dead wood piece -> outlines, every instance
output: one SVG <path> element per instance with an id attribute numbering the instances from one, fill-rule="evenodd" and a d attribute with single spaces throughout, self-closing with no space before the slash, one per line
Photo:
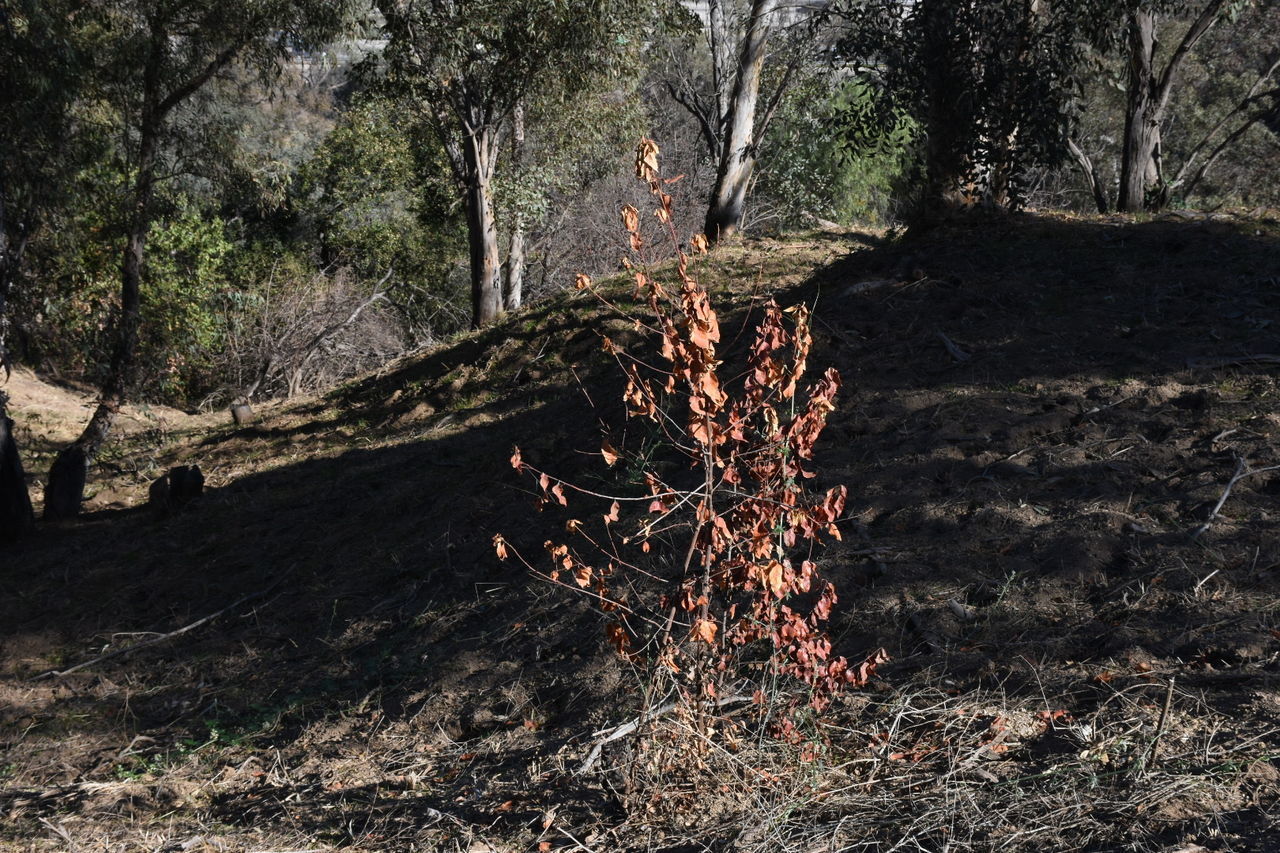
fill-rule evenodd
<path id="1" fill-rule="evenodd" d="M 962 350 L 942 332 L 938 331 L 936 334 L 942 342 L 948 353 L 958 362 L 962 363 L 971 359 L 972 355 Z"/>
<path id="2" fill-rule="evenodd" d="M 153 510 L 162 515 L 186 506 L 203 494 L 204 477 L 198 465 L 191 466 L 176 466 L 152 483 L 149 490 L 149 504 Z"/>
<path id="3" fill-rule="evenodd" d="M 1280 465 L 1268 466 L 1263 468 L 1253 469 L 1249 467 L 1247 461 L 1242 457 L 1237 457 L 1237 469 L 1228 482 L 1214 507 L 1204 522 L 1196 527 L 1190 534 L 1190 538 L 1194 541 L 1209 529 L 1221 510 L 1236 484 L 1241 480 L 1253 475 L 1280 470 Z"/>
<path id="4" fill-rule="evenodd" d="M 72 445 L 59 453 L 52 465 L 45 493 L 44 520 L 54 520 L 72 518 L 79 515 L 88 471 L 88 456 L 82 448 Z"/>
<path id="5" fill-rule="evenodd" d="M 105 661 L 132 653 L 141 649 L 156 645 L 190 632 L 215 620 L 222 615 L 250 601 L 264 597 L 281 584 L 290 573 L 286 572 L 270 585 L 260 590 L 241 597 L 229 605 L 174 631 L 145 640 L 123 648 L 117 649 L 63 670 L 49 670 L 32 677 L 33 681 L 65 676 Z"/>
<path id="6" fill-rule="evenodd" d="M 964 622 L 972 621 L 977 618 L 976 612 L 971 608 L 954 598 L 947 599 L 947 605 L 959 621 Z"/>
<path id="7" fill-rule="evenodd" d="M 230 410 L 234 423 L 238 426 L 244 426 L 253 423 L 256 418 L 256 416 L 251 406 L 248 402 L 237 402 L 231 406 Z"/>
<path id="8" fill-rule="evenodd" d="M 853 283 L 845 286 L 840 291 L 839 296 L 845 298 L 880 288 L 893 286 L 899 284 L 899 281 L 895 279 L 879 279 Z"/>
<path id="9" fill-rule="evenodd" d="M 577 771 L 577 775 L 585 775 L 598 761 L 605 745 L 629 735 L 646 722 L 657 719 L 675 710 L 681 704 L 673 701 L 665 704 L 656 709 L 610 729 L 601 730 L 595 733 L 598 738 L 591 752 Z M 717 709 L 736 704 L 741 704 L 753 701 L 753 696 L 740 694 L 721 698 L 714 703 Z"/>
<path id="10" fill-rule="evenodd" d="M 1156 730 L 1151 743 L 1143 767 L 1148 770 L 1152 768 L 1157 758 L 1161 740 L 1164 734 L 1173 698 L 1175 679 L 1171 676 L 1168 682 L 1163 704 L 1158 720 Z"/>
<path id="11" fill-rule="evenodd" d="M 1262 353 L 1249 355 L 1214 357 L 1186 357 L 1186 366 L 1191 369 L 1210 369 L 1228 366 L 1259 364 L 1280 364 L 1280 355 Z"/>
<path id="12" fill-rule="evenodd" d="M 0 542 L 14 540 L 30 529 L 35 521 L 16 441 L 13 437 L 13 421 L 4 414 L 2 398 L 0 401 Z"/>

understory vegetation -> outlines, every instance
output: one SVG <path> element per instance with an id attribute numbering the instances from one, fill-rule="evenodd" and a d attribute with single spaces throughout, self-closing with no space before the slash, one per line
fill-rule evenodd
<path id="1" fill-rule="evenodd" d="M 1261 853 L 1280 848 L 1280 384 L 1280 6 L 1246 0 L 853 0 L 833 3 L 357 0 L 0 0 L 0 111 L 0 287 L 0 849 L 19 851 L 727 851 L 1103 851 Z"/>

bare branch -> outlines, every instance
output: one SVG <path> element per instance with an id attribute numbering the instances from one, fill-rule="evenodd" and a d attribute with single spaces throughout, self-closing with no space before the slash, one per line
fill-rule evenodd
<path id="1" fill-rule="evenodd" d="M 1169 59 L 1157 85 L 1155 92 L 1155 115 L 1163 115 L 1169 101 L 1176 76 L 1186 58 L 1199 42 L 1217 22 L 1224 8 L 1227 4 L 1227 0 L 1210 0 L 1185 35 Z"/>
<path id="2" fill-rule="evenodd" d="M 1200 154 L 1218 132 L 1228 125 L 1235 116 L 1245 111 L 1262 100 L 1280 93 L 1280 90 L 1261 91 L 1262 87 L 1280 68 L 1280 54 L 1277 54 L 1276 59 L 1257 79 L 1240 102 L 1231 110 L 1224 115 L 1215 124 L 1193 148 L 1175 177 L 1170 183 L 1171 187 L 1179 186 L 1182 182 Z M 1202 177 L 1209 165 L 1205 165 L 1197 174 L 1192 186 Z M 1246 128 L 1259 120 L 1262 116 L 1255 116 L 1249 120 Z M 1210 158 L 1210 163 L 1224 149 L 1220 146 Z"/>

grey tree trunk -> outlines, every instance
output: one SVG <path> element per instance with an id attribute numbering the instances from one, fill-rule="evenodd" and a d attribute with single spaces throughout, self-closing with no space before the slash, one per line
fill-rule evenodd
<path id="1" fill-rule="evenodd" d="M 158 70 L 163 43 L 153 51 L 153 58 L 144 76 L 144 104 L 140 131 L 137 175 L 134 183 L 130 226 L 123 255 L 121 274 L 121 311 L 114 349 L 107 376 L 102 387 L 98 405 L 83 432 L 73 443 L 58 454 L 51 468 L 45 492 L 44 517 L 50 521 L 79 515 L 88 468 L 106 442 L 117 414 L 124 403 L 133 378 L 141 315 L 140 290 L 146 243 L 150 228 L 150 210 L 153 193 L 159 140 L 163 116 L 159 89 Z"/>
<path id="2" fill-rule="evenodd" d="M 925 140 L 923 194 L 913 212 L 912 226 L 927 227 L 965 206 L 969 198 L 965 187 L 968 164 L 960 131 L 966 119 L 959 111 L 963 109 L 959 82 L 948 70 L 955 64 L 970 61 L 967 48 L 957 43 L 952 33 L 954 12 L 950 3 L 939 0 L 921 0 L 920 5 L 925 53 L 946 60 L 926 63 L 925 72 L 926 101 L 924 119 Z M 957 59 L 957 50 L 964 53 Z"/>
<path id="3" fill-rule="evenodd" d="M 733 81 L 733 87 L 722 114 L 724 131 L 716 177 L 711 193 L 704 229 L 706 237 L 713 242 L 732 236 L 740 229 L 744 211 L 746 197 L 755 163 L 755 115 L 764 60 L 771 24 L 769 19 L 778 0 L 753 0 L 747 28 Z"/>
<path id="4" fill-rule="evenodd" d="M 523 297 L 523 282 L 526 266 L 526 255 L 524 217 L 518 208 L 513 214 L 512 228 L 503 291 L 503 307 L 505 311 L 513 311 L 521 308 Z M 525 142 L 524 112 L 522 104 L 517 104 L 513 112 L 512 141 L 512 164 L 518 174 L 522 168 Z"/>
<path id="5" fill-rule="evenodd" d="M 1119 194 L 1117 209 L 1124 212 L 1137 212 L 1145 208 L 1148 184 L 1156 170 L 1154 160 L 1160 137 L 1157 82 L 1154 62 L 1156 21 L 1154 13 L 1140 6 L 1130 13 L 1128 29 L 1129 53 L 1128 89 Z"/>
<path id="6" fill-rule="evenodd" d="M 13 433 L 13 422 L 7 415 L 4 392 L 0 392 L 0 542 L 14 541 L 28 531 L 34 523 L 34 517 L 24 472 Z"/>
<path id="7" fill-rule="evenodd" d="M 1167 203 L 1169 193 L 1162 174 L 1160 129 L 1168 110 L 1172 92 L 1182 65 L 1196 45 L 1221 17 L 1229 0 L 1208 0 L 1161 70 L 1156 68 L 1155 55 L 1157 45 L 1155 13 L 1140 7 L 1130 13 L 1128 34 L 1129 44 L 1129 88 L 1126 109 L 1125 135 L 1122 156 L 1118 211 L 1138 212 L 1145 207 L 1160 207 Z"/>
<path id="8" fill-rule="evenodd" d="M 521 215 L 515 214 L 506 268 L 506 273 L 503 289 L 503 311 L 513 311 L 521 308 L 523 297 L 523 281 L 526 265 L 525 234 Z"/>
<path id="9" fill-rule="evenodd" d="M 0 174 L 0 368 L 8 372 L 10 365 L 8 343 L 10 327 L 8 316 L 8 303 L 12 288 L 18 277 L 29 238 L 31 228 L 14 227 L 8 217 L 7 196 L 2 174 Z M 11 235 L 11 229 L 17 233 Z"/>
<path id="10" fill-rule="evenodd" d="M 472 294 L 472 328 L 480 328 L 497 320 L 503 314 L 503 299 L 499 250 L 491 187 L 494 163 L 492 139 L 492 130 L 481 130 L 467 135 L 463 141 L 463 155 L 466 173 L 466 187 L 465 202 L 468 232 Z"/>
<path id="11" fill-rule="evenodd" d="M 1103 186 L 1101 178 L 1094 163 L 1087 153 L 1076 143 L 1074 139 L 1068 138 L 1067 143 L 1069 153 L 1077 162 L 1093 197 L 1098 213 L 1107 214 L 1109 210 L 1108 196 Z"/>

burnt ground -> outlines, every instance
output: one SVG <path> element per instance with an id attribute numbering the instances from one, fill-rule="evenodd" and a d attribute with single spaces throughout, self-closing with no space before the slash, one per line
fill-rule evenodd
<path id="1" fill-rule="evenodd" d="M 853 656 L 882 645 L 892 657 L 867 688 L 849 693 L 798 748 L 756 736 L 747 720 L 726 720 L 724 737 L 700 743 L 675 715 L 609 747 L 590 773 L 575 774 L 599 730 L 632 718 L 644 704 L 643 681 L 605 649 L 598 616 L 583 602 L 493 557 L 494 532 L 535 552 L 566 518 L 536 511 L 507 461 L 512 443 L 568 480 L 609 483 L 596 450 L 603 421 L 621 437 L 616 371 L 599 350 L 598 333 L 643 346 L 580 293 L 533 308 L 497 328 L 401 362 L 325 396 L 271 409 L 251 428 L 195 424 L 128 435 L 99 468 L 87 514 L 0 553 L 0 848 L 15 850 L 635 850 L 1232 850 L 1280 850 L 1280 478 L 1280 362 L 1280 226 L 1272 218 L 1075 219 L 1046 214 L 938 230 L 919 238 L 836 235 L 768 239 L 722 250 L 700 268 L 726 316 L 739 316 L 766 293 L 815 306 L 815 367 L 837 366 L 846 387 L 817 453 L 817 486 L 849 485 L 844 536 L 820 560 L 842 595 L 833 626 L 839 650 Z M 162 516 L 142 506 L 149 478 L 175 463 L 201 463 L 211 487 L 194 507 Z M 14 409 L 29 445 L 40 446 L 37 410 Z"/>

